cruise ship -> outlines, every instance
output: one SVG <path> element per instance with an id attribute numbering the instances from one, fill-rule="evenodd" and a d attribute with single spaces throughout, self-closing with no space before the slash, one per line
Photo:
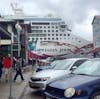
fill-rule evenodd
<path id="1" fill-rule="evenodd" d="M 73 54 L 81 53 L 85 53 L 92 49 L 93 48 L 93 44 L 90 42 L 86 40 L 81 37 L 75 35 L 75 33 L 73 34 L 71 29 L 69 27 L 67 23 L 61 18 L 52 16 L 50 13 L 49 15 L 42 17 L 44 16 L 28 16 L 24 14 L 22 9 L 15 7 L 17 6 L 11 5 L 15 15 L 13 16 L 5 16 L 5 19 L 10 19 L 23 21 L 25 25 L 26 24 L 30 24 L 30 30 L 28 32 L 28 36 L 29 54 L 29 58 L 44 58 L 54 56 L 52 57 L 63 56 Z"/>
<path id="2" fill-rule="evenodd" d="M 77 36 L 74 34 L 73 34 L 71 29 L 69 29 L 69 28 L 65 21 L 60 18 L 56 17 L 48 16 L 44 17 L 35 17 L 31 20 L 30 24 L 31 28 L 31 33 L 28 33 L 29 47 L 30 52 L 29 56 L 34 58 L 42 56 L 41 57 L 51 56 L 55 57 L 56 56 L 62 56 L 71 54 L 82 53 L 86 53 L 86 51 L 89 51 L 92 47 L 92 46 L 91 42 L 90 42 L 86 40 L 81 37 Z"/>

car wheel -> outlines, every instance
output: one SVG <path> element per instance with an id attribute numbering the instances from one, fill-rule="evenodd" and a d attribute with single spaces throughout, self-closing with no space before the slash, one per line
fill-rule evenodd
<path id="1" fill-rule="evenodd" d="M 96 92 L 94 93 L 93 93 L 90 99 L 100 99 L 100 92 Z"/>

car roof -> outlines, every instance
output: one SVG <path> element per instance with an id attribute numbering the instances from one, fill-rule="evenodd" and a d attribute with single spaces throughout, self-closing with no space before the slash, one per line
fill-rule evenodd
<path id="1" fill-rule="evenodd" d="M 88 59 L 90 58 L 69 58 L 67 59 L 65 60 L 79 60 Z"/>
<path id="2" fill-rule="evenodd" d="M 91 61 L 100 61 L 100 58 L 94 58 L 92 59 L 88 59 Z"/>

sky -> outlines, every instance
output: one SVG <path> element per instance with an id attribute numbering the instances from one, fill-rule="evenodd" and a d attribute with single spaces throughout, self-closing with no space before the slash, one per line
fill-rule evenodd
<path id="1" fill-rule="evenodd" d="M 95 15 L 99 15 L 100 13 L 100 0 L 2 0 L 4 1 L 0 2 L 0 13 L 1 15 L 5 15 L 9 14 L 9 15 L 13 13 L 11 6 L 11 3 L 18 3 L 19 7 L 23 9 L 24 13 L 30 15 L 37 15 L 35 16 L 41 15 L 45 16 L 49 14 L 52 14 L 53 16 L 57 16 L 62 18 L 68 25 L 71 30 L 72 28 L 72 31 L 73 33 L 82 37 L 90 41 L 94 40 L 93 39 L 92 22 Z"/>

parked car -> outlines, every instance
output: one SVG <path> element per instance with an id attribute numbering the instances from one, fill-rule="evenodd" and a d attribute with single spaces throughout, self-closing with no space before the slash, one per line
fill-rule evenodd
<path id="1" fill-rule="evenodd" d="M 43 98 L 48 99 L 100 99 L 100 59 L 92 59 L 87 61 L 81 65 L 75 70 L 70 74 L 59 79 L 60 80 L 53 81 L 47 85 L 46 89 L 44 93 L 45 93 L 45 97 Z"/>
<path id="2" fill-rule="evenodd" d="M 42 70 L 50 69 L 54 68 L 59 61 L 60 60 L 56 60 L 50 63 L 52 64 L 44 66 L 39 66 L 36 71 L 37 72 L 41 71 Z"/>
<path id="3" fill-rule="evenodd" d="M 32 88 L 36 90 L 44 90 L 46 86 L 47 82 L 49 82 L 58 78 L 64 75 L 68 74 L 74 69 L 87 60 L 86 58 L 74 58 L 70 59 L 60 60 L 53 69 L 44 70 L 39 72 L 38 72 L 31 77 L 29 81 L 29 85 L 31 89 Z"/>

